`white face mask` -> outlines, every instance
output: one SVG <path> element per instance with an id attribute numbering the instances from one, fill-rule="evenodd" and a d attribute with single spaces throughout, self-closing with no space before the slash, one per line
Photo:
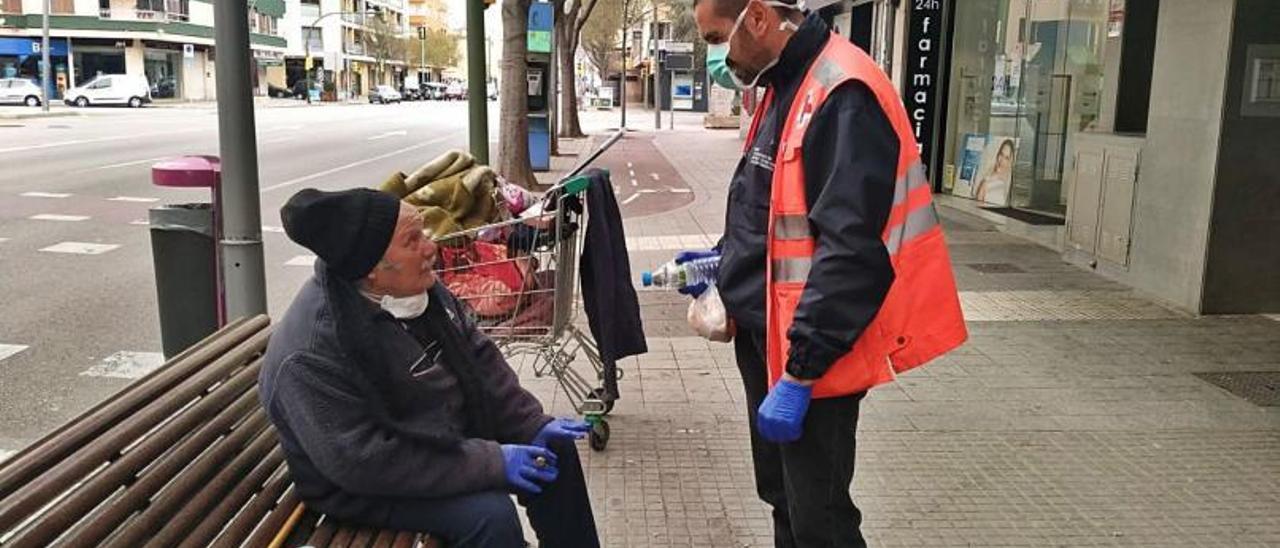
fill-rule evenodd
<path id="1" fill-rule="evenodd" d="M 400 297 L 384 296 L 378 301 L 381 308 L 397 319 L 402 320 L 413 319 L 423 315 L 429 304 L 429 290 L 416 295 L 405 297 Z"/>
<path id="2" fill-rule="evenodd" d="M 724 43 L 725 51 L 725 62 L 729 69 L 729 75 L 737 87 L 744 90 L 757 87 L 760 78 L 779 62 L 779 57 L 775 57 L 751 77 L 748 83 L 748 76 L 740 75 L 733 65 L 731 57 L 731 44 L 732 38 L 739 28 L 748 10 L 744 7 L 743 11 L 738 16 L 729 34 Z M 760 0 L 764 6 L 782 8 L 804 12 L 803 2 L 789 3 L 778 0 Z M 789 20 L 785 20 L 779 25 L 778 30 L 795 32 L 799 28 Z"/>

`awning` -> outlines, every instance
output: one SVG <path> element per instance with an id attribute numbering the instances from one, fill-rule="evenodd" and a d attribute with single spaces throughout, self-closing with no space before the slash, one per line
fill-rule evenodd
<path id="1" fill-rule="evenodd" d="M 265 15 L 276 17 L 283 17 L 286 11 L 286 5 L 284 0 L 255 0 L 249 0 L 251 5 L 255 6 L 257 11 Z"/>

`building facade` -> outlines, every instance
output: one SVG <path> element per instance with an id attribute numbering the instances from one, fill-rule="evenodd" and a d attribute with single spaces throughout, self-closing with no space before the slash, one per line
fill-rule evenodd
<path id="1" fill-rule="evenodd" d="M 287 0 L 290 7 L 297 6 L 297 10 L 286 10 L 285 25 L 289 47 L 285 56 L 286 82 L 291 88 L 300 80 L 306 80 L 308 70 L 312 71 L 312 80 L 320 85 L 327 100 L 347 100 L 366 96 L 374 86 L 384 84 L 399 88 L 404 83 L 407 73 L 401 50 L 409 36 L 406 0 Z"/>
<path id="2" fill-rule="evenodd" d="M 146 76 L 151 86 L 153 98 L 160 100 L 211 100 L 215 98 L 213 0 L 52 0 L 51 5 L 50 28 L 53 95 L 57 99 L 67 89 L 87 82 L 98 74 L 122 74 Z M 0 0 L 0 77 L 40 78 L 43 0 Z M 250 0 L 250 24 L 256 91 L 265 95 L 269 83 L 284 85 L 283 58 L 287 43 L 280 25 L 286 9 L 284 0 Z"/>
<path id="3" fill-rule="evenodd" d="M 898 82 L 935 187 L 954 205 L 1003 220 L 1006 229 L 1061 252 L 1068 261 L 1099 272 L 1175 308 L 1198 314 L 1280 313 L 1280 154 L 1280 21 L 1280 3 L 1271 0 L 843 0 L 822 11 L 844 35 L 872 53 Z"/>

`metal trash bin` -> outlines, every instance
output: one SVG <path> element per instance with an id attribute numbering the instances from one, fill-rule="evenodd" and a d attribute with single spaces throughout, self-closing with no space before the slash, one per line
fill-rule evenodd
<path id="1" fill-rule="evenodd" d="M 218 329 L 217 248 L 216 244 L 213 205 L 206 203 L 164 205 L 150 210 L 149 219 L 163 352 L 166 359 L 171 358 Z"/>

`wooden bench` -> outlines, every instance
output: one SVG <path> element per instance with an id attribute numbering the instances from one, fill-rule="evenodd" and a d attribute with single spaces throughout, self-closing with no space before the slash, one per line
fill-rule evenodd
<path id="1" fill-rule="evenodd" d="M 440 546 L 438 541 L 416 534 L 347 526 L 306 509 L 296 496 L 279 442 L 257 397 L 257 379 L 270 331 L 268 318 L 261 316 L 232 323 L 169 361 L 164 366 L 0 464 L 0 547 L 76 546 L 161 547 L 309 546 L 342 548 Z"/>

